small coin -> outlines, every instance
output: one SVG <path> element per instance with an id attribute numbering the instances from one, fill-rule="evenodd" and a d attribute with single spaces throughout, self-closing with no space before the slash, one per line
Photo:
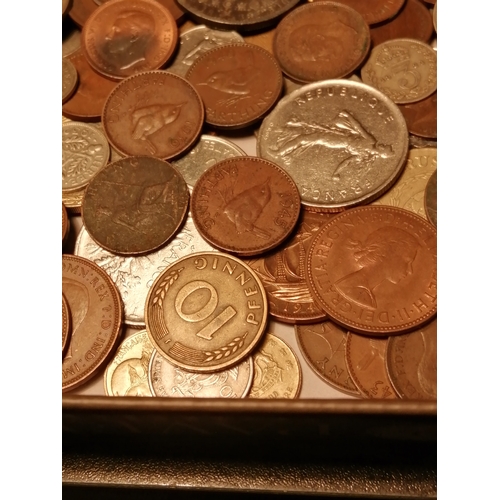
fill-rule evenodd
<path id="1" fill-rule="evenodd" d="M 437 138 L 437 92 L 435 92 L 428 97 L 417 102 L 398 106 L 404 116 L 410 133 L 427 138 Z"/>
<path id="2" fill-rule="evenodd" d="M 70 229 L 70 223 L 65 205 L 62 202 L 62 244 L 63 246 L 68 237 Z"/>
<path id="3" fill-rule="evenodd" d="M 149 386 L 148 367 L 154 349 L 150 342 L 146 331 L 142 330 L 126 338 L 121 344 L 117 350 L 112 360 L 107 367 L 104 376 L 104 385 L 105 391 L 108 396 L 141 396 L 143 397 L 152 396 Z"/>
<path id="4" fill-rule="evenodd" d="M 175 365 L 193 372 L 210 372 L 226 369 L 237 364 L 250 354 L 264 334 L 268 315 L 268 304 L 264 288 L 255 273 L 243 262 L 228 254 L 203 252 L 184 257 L 167 267 L 155 281 L 148 294 L 145 312 L 146 329 L 155 348 L 168 360 Z"/>
<path id="5" fill-rule="evenodd" d="M 69 344 L 70 333 L 71 329 L 70 318 L 70 314 L 69 307 L 65 298 L 62 294 L 62 350 L 63 356 L 66 348 Z"/>
<path id="6" fill-rule="evenodd" d="M 395 39 L 383 43 L 375 47 L 361 70 L 362 81 L 376 88 L 385 94 L 394 102 L 398 104 L 403 104 L 416 102 L 429 96 L 437 90 L 437 54 L 428 44 L 412 39 Z"/>
<path id="7" fill-rule="evenodd" d="M 406 332 L 423 324 L 436 315 L 437 307 L 437 230 L 423 218 L 399 207 L 371 206 L 347 209 L 322 227 L 315 236 L 307 256 L 306 277 L 314 298 L 332 320 L 357 333 L 379 336 L 387 336 Z"/>
<path id="8" fill-rule="evenodd" d="M 62 101 L 63 103 L 68 100 L 71 95 L 73 94 L 77 87 L 78 81 L 78 75 L 76 69 L 69 59 L 63 58 L 62 61 Z"/>
<path id="9" fill-rule="evenodd" d="M 77 191 L 67 192 L 62 192 L 62 200 L 66 208 L 69 213 L 79 215 L 81 212 L 81 204 L 82 204 L 85 191 L 85 188 L 81 188 L 81 189 Z"/>
<path id="10" fill-rule="evenodd" d="M 194 373 L 186 371 L 170 363 L 155 350 L 151 359 L 149 370 L 150 390 L 154 396 L 168 397 L 219 398 L 243 398 L 248 394 L 253 379 L 254 371 L 252 358 L 250 355 L 240 363 L 226 370 L 212 373 Z"/>
<path id="11" fill-rule="evenodd" d="M 409 334 L 390 338 L 387 347 L 387 368 L 390 379 L 396 391 L 402 399 L 437 399 L 437 319 L 422 328 Z"/>
<path id="12" fill-rule="evenodd" d="M 83 27 L 82 34 L 82 48 L 89 63 L 97 72 L 109 78 L 116 79 L 122 79 L 141 72 L 158 69 L 164 65 L 173 54 L 178 40 L 178 34 L 176 22 L 169 10 L 155 0 L 110 0 L 101 6 L 91 14 Z"/>
<path id="13" fill-rule="evenodd" d="M 107 164 L 110 154 L 110 149 L 106 137 L 94 127 L 85 123 L 71 122 L 67 122 L 62 124 L 62 187 L 63 191 L 76 191 L 85 187 L 96 173 Z"/>
<path id="14" fill-rule="evenodd" d="M 62 255 L 62 290 L 69 306 L 71 321 L 71 336 L 68 348 L 62 364 L 62 392 L 68 391 L 84 383 L 93 377 L 98 369 L 104 364 L 115 347 L 121 330 L 123 309 L 119 293 L 112 281 L 103 270 L 93 263 L 83 258 L 71 255 Z"/>
<path id="15" fill-rule="evenodd" d="M 102 119 L 104 129 L 110 143 L 117 151 L 126 156 L 150 155 L 165 160 L 177 157 L 190 148 L 199 136 L 204 118 L 203 102 L 195 88 L 182 77 L 163 71 L 149 71 L 132 76 L 120 82 L 107 99 L 103 110 Z"/>
<path id="16" fill-rule="evenodd" d="M 362 395 L 367 398 L 384 399 L 397 399 L 397 395 L 390 381 L 386 367 L 386 355 L 388 338 L 373 338 L 355 334 L 348 331 L 346 345 L 346 364 L 352 380 Z"/>
<path id="17" fill-rule="evenodd" d="M 228 128 L 241 128 L 252 124 L 263 118 L 280 97 L 283 87 L 283 80 L 281 71 L 275 58 L 265 50 L 255 45 L 244 43 L 238 43 L 216 47 L 203 54 L 194 62 L 186 74 L 186 78 L 198 91 L 204 103 L 207 123 L 215 127 Z"/>
<path id="18" fill-rule="evenodd" d="M 71 22 L 63 22 L 62 27 L 62 57 L 64 58 L 72 54 L 80 48 L 80 41 L 81 31 Z"/>
<path id="19" fill-rule="evenodd" d="M 370 46 L 370 34 L 368 26 L 361 15 L 355 10 L 343 4 L 332 2 L 316 2 L 303 5 L 293 10 L 277 25 L 273 48 L 274 53 L 284 73 L 296 80 L 303 82 L 311 82 L 347 76 L 360 66 L 368 53 Z"/>
<path id="20" fill-rule="evenodd" d="M 92 178 L 87 187 L 82 206 L 82 221 L 92 238 L 105 249 L 111 252 L 126 255 L 140 254 L 150 252 L 164 245 L 174 236 L 184 220 L 188 209 L 189 193 L 186 183 L 177 169 L 168 163 L 152 157 L 138 156 L 123 158 L 104 167 Z"/>
<path id="21" fill-rule="evenodd" d="M 427 218 L 432 225 L 437 228 L 437 170 L 435 170 L 428 180 L 425 190 L 425 196 L 424 201 L 425 207 L 425 211 Z"/>
<path id="22" fill-rule="evenodd" d="M 282 340 L 271 333 L 267 333 L 253 356 L 254 375 L 249 398 L 269 399 L 280 398 L 293 399 L 298 397 L 300 391 L 302 380 L 302 374 L 299 361 L 291 348 Z"/>
<path id="23" fill-rule="evenodd" d="M 204 172 L 193 189 L 191 204 L 193 220 L 201 235 L 211 244 L 217 248 L 243 256 L 253 256 L 274 248 L 284 241 L 291 233 L 296 225 L 300 212 L 300 198 L 296 185 L 288 174 L 276 164 L 260 158 L 244 156 L 232 158 L 219 162 Z"/>
<path id="24" fill-rule="evenodd" d="M 295 331 L 299 346 L 307 362 L 314 372 L 322 379 L 335 388 L 347 394 L 355 396 L 361 396 L 352 379 L 347 369 L 345 355 L 345 351 L 347 336 L 347 331 L 330 321 L 324 321 L 320 323 L 311 325 L 299 325 L 295 326 Z"/>

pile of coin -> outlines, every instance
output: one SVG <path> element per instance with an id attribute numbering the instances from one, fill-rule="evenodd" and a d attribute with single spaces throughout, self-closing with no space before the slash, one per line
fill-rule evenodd
<path id="1" fill-rule="evenodd" d="M 63 351 L 62 388 L 65 393 L 100 377 L 106 394 L 116 396 L 300 398 L 304 370 L 312 370 L 316 379 L 351 397 L 424 399 L 437 397 L 437 117 L 436 49 L 430 43 L 437 25 L 431 2 L 416 0 L 269 1 L 257 2 L 182 0 L 75 0 L 63 7 L 62 188 L 63 209 L 62 306 Z M 298 353 L 273 330 L 273 324 L 293 325 Z"/>

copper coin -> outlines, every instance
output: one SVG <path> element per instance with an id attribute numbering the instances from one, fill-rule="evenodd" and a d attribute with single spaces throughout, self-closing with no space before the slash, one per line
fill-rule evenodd
<path id="1" fill-rule="evenodd" d="M 370 46 L 370 35 L 368 26 L 360 14 L 352 8 L 333 2 L 315 2 L 296 8 L 281 21 L 276 29 L 276 34 L 273 47 L 275 55 L 284 73 L 296 80 L 303 82 L 311 82 L 329 79 L 341 78 L 351 73 L 360 66 L 368 53 Z"/>
<path id="2" fill-rule="evenodd" d="M 400 38 L 412 38 L 426 43 L 430 41 L 433 31 L 433 24 L 432 17 L 428 9 L 418 0 L 406 0 L 405 4 L 395 17 L 376 26 L 370 26 L 370 33 L 372 44 L 372 48 L 388 40 Z"/>
<path id="3" fill-rule="evenodd" d="M 253 256 L 275 248 L 289 236 L 297 223 L 300 211 L 300 196 L 297 188 L 291 177 L 282 169 L 272 162 L 257 157 L 237 157 L 221 161 L 208 169 L 201 175 L 193 189 L 191 204 L 191 211 L 195 225 L 202 236 L 212 245 L 225 251 L 244 256 Z"/>
<path id="4" fill-rule="evenodd" d="M 347 335 L 347 331 L 330 321 L 326 321 L 312 325 L 302 325 L 294 327 L 298 344 L 307 362 L 314 372 L 323 380 L 336 389 L 347 394 L 360 397 L 360 393 L 354 384 L 347 369 L 345 354 Z"/>
<path id="5" fill-rule="evenodd" d="M 70 99 L 63 104 L 62 109 L 62 114 L 70 119 L 80 121 L 100 121 L 103 110 L 104 104 L 109 94 L 116 87 L 117 83 L 107 79 L 94 71 L 88 63 L 81 49 L 79 49 L 67 57 L 72 62 L 78 72 L 79 78 L 79 83 L 77 89 Z"/>
<path id="6" fill-rule="evenodd" d="M 89 63 L 96 71 L 105 76 L 115 79 L 122 79 L 144 71 L 159 69 L 168 61 L 173 54 L 178 40 L 178 34 L 176 22 L 169 10 L 156 1 L 152 0 L 112 0 L 102 5 L 89 17 L 82 30 L 82 48 Z"/>
<path id="7" fill-rule="evenodd" d="M 71 0 L 71 4 L 70 8 L 68 12 L 69 17 L 81 28 L 85 23 L 90 16 L 99 6 L 92 0 Z"/>
<path id="8" fill-rule="evenodd" d="M 387 338 L 376 338 L 359 335 L 348 332 L 346 344 L 346 364 L 350 375 L 354 383 L 362 395 L 367 398 L 384 399 L 397 399 L 397 395 L 391 383 L 387 372 L 386 365 Z"/>
<path id="9" fill-rule="evenodd" d="M 178 27 L 183 23 L 186 16 L 186 12 L 180 9 L 176 1 L 177 0 L 155 0 L 169 10 L 172 15 L 176 21 Z M 106 3 L 111 0 L 92 0 L 98 5 Z"/>
<path id="10" fill-rule="evenodd" d="M 69 344 L 70 332 L 71 324 L 70 319 L 70 315 L 69 306 L 63 294 L 62 297 L 62 350 L 63 356 L 66 348 Z"/>
<path id="11" fill-rule="evenodd" d="M 300 215 L 298 226 L 291 239 L 289 239 L 273 251 L 258 259 L 247 261 L 250 266 L 259 276 L 266 290 L 269 303 L 270 315 L 279 321 L 293 324 L 318 322 L 326 319 L 326 314 L 315 302 L 307 284 L 305 274 L 306 255 L 314 236 L 322 225 L 330 221 L 334 214 L 307 212 L 303 210 Z"/>
<path id="12" fill-rule="evenodd" d="M 78 75 L 76 69 L 72 63 L 68 59 L 64 58 L 62 60 L 62 101 L 63 103 L 68 100 L 77 88 L 78 80 Z"/>
<path id="13" fill-rule="evenodd" d="M 437 228 L 437 169 L 431 176 L 428 181 L 425 191 L 424 203 L 425 207 L 425 211 L 428 219 L 433 226 Z"/>
<path id="14" fill-rule="evenodd" d="M 401 398 L 410 399 L 437 399 L 437 319 L 417 331 L 404 335 L 394 337 L 390 339 L 387 348 L 387 368 L 390 379 L 395 389 Z"/>
<path id="15" fill-rule="evenodd" d="M 426 98 L 417 102 L 398 106 L 402 113 L 406 121 L 410 133 L 427 138 L 437 138 L 437 91 Z"/>
<path id="16" fill-rule="evenodd" d="M 186 79 L 191 82 L 201 95 L 205 106 L 206 122 L 214 126 L 224 128 L 240 128 L 250 125 L 263 118 L 277 101 L 282 93 L 283 81 L 281 70 L 275 58 L 265 50 L 255 45 L 244 43 L 237 43 L 214 48 L 199 57 L 192 65 L 186 75 Z"/>
<path id="17" fill-rule="evenodd" d="M 224 370 L 239 363 L 253 351 L 266 331 L 268 306 L 264 288 L 255 273 L 242 261 L 230 255 L 214 252 L 191 254 L 180 259 L 166 268 L 154 282 L 148 294 L 145 311 L 146 328 L 151 341 L 161 355 L 175 365 L 196 373 Z"/>
<path id="18" fill-rule="evenodd" d="M 435 228 L 421 217 L 401 208 L 378 206 L 368 206 L 346 210 L 320 229 L 312 242 L 307 258 L 306 277 L 315 299 L 332 320 L 357 333 L 388 336 L 409 331 L 418 327 L 437 313 L 437 233 Z"/>
<path id="19" fill-rule="evenodd" d="M 70 223 L 65 205 L 62 202 L 62 242 L 63 246 L 66 241 L 69 234 L 70 228 Z"/>
<path id="20" fill-rule="evenodd" d="M 102 119 L 104 129 L 110 143 L 118 152 L 128 156 L 149 155 L 165 160 L 175 158 L 188 149 L 197 139 L 200 133 L 204 118 L 203 102 L 194 87 L 184 79 L 174 74 L 163 71 L 150 71 L 129 77 L 120 83 L 109 96 L 104 107 Z"/>
<path id="21" fill-rule="evenodd" d="M 85 193 L 82 206 L 82 220 L 91 237 L 102 247 L 111 252 L 125 255 L 140 254 L 150 252 L 166 244 L 175 234 L 184 220 L 187 213 L 189 201 L 189 193 L 186 183 L 176 168 L 164 161 L 149 157 L 128 157 L 109 164 L 98 172 L 90 181 Z"/>
<path id="22" fill-rule="evenodd" d="M 62 392 L 68 391 L 84 383 L 93 377 L 98 369 L 104 364 L 116 346 L 121 329 L 123 309 L 120 296 L 116 287 L 108 276 L 100 267 L 86 259 L 71 255 L 62 255 L 62 290 L 69 306 L 71 318 L 71 336 L 69 345 L 62 364 Z"/>

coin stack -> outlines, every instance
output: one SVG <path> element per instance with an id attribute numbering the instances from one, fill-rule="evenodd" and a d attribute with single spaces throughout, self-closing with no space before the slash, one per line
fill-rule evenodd
<path id="1" fill-rule="evenodd" d="M 334 397 L 432 399 L 437 398 L 437 95 L 436 8 L 434 2 L 419 0 L 268 1 L 258 2 L 183 0 L 76 0 L 63 6 L 62 242 L 63 392 L 128 396 L 251 398 Z"/>

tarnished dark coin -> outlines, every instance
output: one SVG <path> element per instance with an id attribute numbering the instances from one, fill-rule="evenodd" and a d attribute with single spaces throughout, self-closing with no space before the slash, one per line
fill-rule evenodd
<path id="1" fill-rule="evenodd" d="M 347 331 L 330 321 L 324 321 L 317 324 L 295 326 L 295 331 L 298 344 L 307 362 L 314 372 L 322 379 L 335 388 L 347 394 L 359 397 L 361 395 L 352 380 L 347 369 L 345 354 Z"/>
<path id="2" fill-rule="evenodd" d="M 405 119 L 408 126 L 408 131 L 413 134 L 423 137 L 427 137 L 433 139 L 437 138 L 437 92 L 434 92 L 433 94 L 420 101 L 409 104 L 401 104 L 398 106 Z"/>
<path id="3" fill-rule="evenodd" d="M 149 157 L 128 157 L 109 164 L 98 172 L 90 181 L 85 193 L 82 206 L 82 220 L 88 232 L 97 243 L 110 252 L 127 255 L 147 253 L 159 248 L 173 237 L 183 222 L 188 209 L 189 195 L 186 183 L 177 169 L 168 163 L 158 159 Z"/>
<path id="4" fill-rule="evenodd" d="M 346 210 L 320 229 L 312 242 L 307 258 L 306 277 L 314 298 L 332 320 L 355 332 L 370 335 L 387 336 L 410 331 L 430 320 L 437 313 L 437 230 L 423 218 L 403 209 L 381 206 L 368 206 Z"/>
<path id="5" fill-rule="evenodd" d="M 77 88 L 78 80 L 78 75 L 76 69 L 69 59 L 63 58 L 62 61 L 62 101 L 63 103 L 68 100 Z"/>
<path id="6" fill-rule="evenodd" d="M 68 237 L 70 229 L 70 223 L 65 205 L 62 202 L 62 244 L 63 246 Z"/>
<path id="7" fill-rule="evenodd" d="M 176 22 L 169 10 L 155 0 L 110 0 L 98 8 L 87 20 L 82 31 L 82 48 L 89 63 L 96 71 L 105 76 L 115 79 L 122 79 L 141 72 L 158 69 L 164 65 L 173 54 L 178 40 L 178 34 Z"/>
<path id="8" fill-rule="evenodd" d="M 387 347 L 387 368 L 390 379 L 395 389 L 401 398 L 408 399 L 437 399 L 437 319 L 418 330 L 408 334 L 390 338 Z"/>
<path id="9" fill-rule="evenodd" d="M 202 237 L 215 247 L 242 256 L 253 256 L 275 248 L 289 236 L 297 223 L 300 211 L 300 198 L 297 187 L 290 176 L 283 169 L 271 162 L 257 157 L 237 157 L 221 161 L 204 172 L 200 177 L 193 190 L 191 202 L 191 211 L 194 222 Z"/>
<path id="10" fill-rule="evenodd" d="M 62 290 L 69 306 L 71 318 L 71 336 L 69 345 L 62 364 L 62 392 L 68 391 L 84 383 L 93 377 L 98 369 L 104 364 L 116 346 L 121 330 L 123 309 L 120 296 L 116 287 L 108 276 L 100 267 L 84 258 L 71 255 L 62 255 Z"/>
<path id="11" fill-rule="evenodd" d="M 360 66 L 368 53 L 370 46 L 370 35 L 368 25 L 357 11 L 345 5 L 333 2 L 317 2 L 304 5 L 293 10 L 279 23 L 274 40 L 274 53 L 284 73 L 296 80 L 303 82 L 311 82 L 329 79 L 341 78 L 351 73 Z"/>
<path id="12" fill-rule="evenodd" d="M 431 176 L 428 181 L 425 191 L 424 203 L 425 205 L 425 211 L 428 219 L 433 226 L 437 228 L 437 169 Z"/>
<path id="13" fill-rule="evenodd" d="M 280 97 L 283 87 L 283 80 L 281 71 L 275 58 L 265 50 L 255 45 L 244 43 L 237 43 L 214 48 L 199 57 L 192 65 L 185 77 L 196 88 L 203 100 L 205 106 L 206 122 L 214 126 L 224 128 L 240 128 L 250 125 L 263 118 Z"/>
<path id="14" fill-rule="evenodd" d="M 199 137 L 204 118 L 203 102 L 195 88 L 186 80 L 176 75 L 163 71 L 149 71 L 132 76 L 120 82 L 108 98 L 105 104 L 102 116 L 104 129 L 110 143 L 120 153 L 127 156 L 149 155 L 166 160 L 177 157 L 189 148 Z"/>
<path id="15" fill-rule="evenodd" d="M 66 348 L 69 344 L 71 321 L 69 307 L 64 295 L 62 295 L 62 352 L 64 356 Z"/>

